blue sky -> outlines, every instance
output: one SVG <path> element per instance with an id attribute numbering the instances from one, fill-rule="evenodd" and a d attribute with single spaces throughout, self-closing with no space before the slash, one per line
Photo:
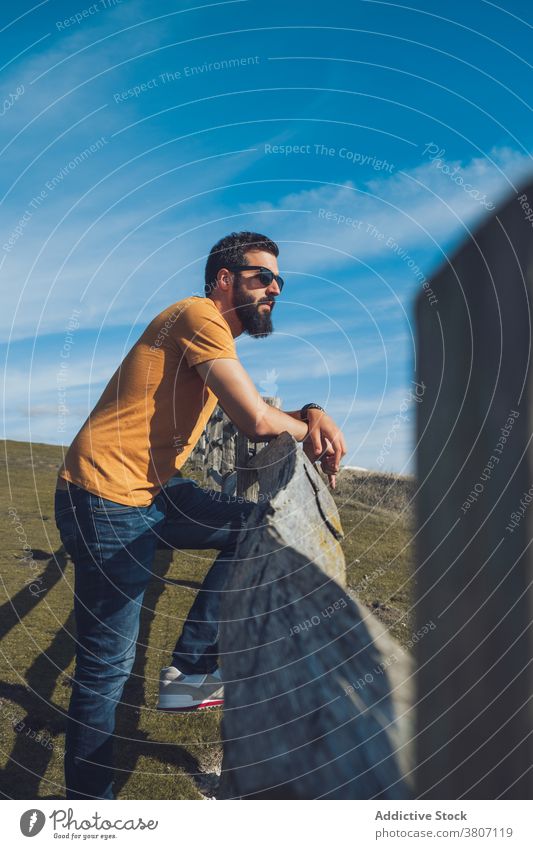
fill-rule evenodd
<path id="1" fill-rule="evenodd" d="M 2 74 L 1 139 L 2 209 L 0 330 L 4 376 L 4 436 L 19 439 L 68 445 L 126 351 L 156 312 L 187 295 L 202 292 L 204 259 L 213 243 L 231 230 L 252 229 L 266 233 L 280 244 L 279 267 L 287 282 L 276 311 L 276 332 L 267 340 L 238 339 L 239 355 L 263 394 L 279 394 L 287 410 L 313 400 L 326 406 L 347 433 L 349 465 L 413 472 L 415 331 L 412 306 L 417 292 L 450 252 L 532 171 L 531 68 L 528 60 L 533 18 L 528 0 L 505 2 L 415 2 L 409 5 L 361 0 L 349 4 L 244 0 L 217 3 L 72 0 L 68 2 L 4 3 L 1 15 Z"/>

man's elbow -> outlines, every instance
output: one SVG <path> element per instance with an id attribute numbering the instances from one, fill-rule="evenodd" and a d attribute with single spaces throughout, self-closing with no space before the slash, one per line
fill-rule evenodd
<path id="1" fill-rule="evenodd" d="M 249 421 L 244 429 L 244 431 L 248 437 L 250 439 L 254 441 L 265 441 L 273 437 L 272 426 L 268 417 L 268 406 L 266 410 L 261 410 L 255 417 L 253 421 Z"/>
<path id="2" fill-rule="evenodd" d="M 256 441 L 265 441 L 273 437 L 272 428 L 263 420 L 259 420 L 256 424 L 254 428 L 254 435 L 250 437 Z"/>

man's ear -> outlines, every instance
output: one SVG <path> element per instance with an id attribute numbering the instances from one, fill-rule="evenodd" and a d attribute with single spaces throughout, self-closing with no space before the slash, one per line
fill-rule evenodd
<path id="1" fill-rule="evenodd" d="M 233 275 L 227 268 L 223 268 L 218 270 L 216 281 L 216 287 L 220 289 L 221 291 L 226 292 L 231 288 L 233 281 Z"/>

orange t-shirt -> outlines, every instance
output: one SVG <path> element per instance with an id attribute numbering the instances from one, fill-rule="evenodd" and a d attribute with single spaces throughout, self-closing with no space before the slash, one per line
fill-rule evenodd
<path id="1" fill-rule="evenodd" d="M 148 506 L 165 483 L 182 467 L 198 440 L 217 403 L 217 398 L 205 384 L 195 368 L 197 364 L 217 358 L 237 358 L 234 341 L 228 324 L 211 299 L 192 296 L 167 308 L 153 320 L 119 366 L 96 405 L 69 448 L 59 475 L 66 480 L 102 497 L 127 505 Z"/>

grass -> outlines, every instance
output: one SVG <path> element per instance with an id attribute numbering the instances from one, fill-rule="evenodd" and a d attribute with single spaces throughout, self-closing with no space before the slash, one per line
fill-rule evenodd
<path id="1" fill-rule="evenodd" d="M 414 617 L 411 613 L 411 598 L 413 594 L 412 573 L 412 499 L 414 492 L 413 479 L 406 477 L 376 473 L 345 471 L 339 477 L 335 496 L 345 534 L 343 548 L 346 561 L 348 586 L 354 591 L 360 601 L 370 607 L 403 645 L 408 641 L 414 628 Z"/>
<path id="2" fill-rule="evenodd" d="M 1 459 L 1 582 L 0 655 L 0 792 L 4 797 L 21 799 L 64 798 L 62 767 L 65 718 L 74 666 L 75 628 L 72 615 L 73 567 L 61 547 L 53 517 L 53 492 L 62 449 L 56 446 L 6 441 Z M 158 714 L 154 709 L 160 667 L 167 664 L 181 624 L 189 609 L 196 590 L 214 556 L 214 552 L 158 552 L 154 578 L 146 594 L 134 672 L 126 688 L 118 715 L 115 789 L 118 799 L 199 799 L 212 796 L 220 754 L 220 710 L 178 716 Z M 347 471 L 340 474 L 336 496 L 346 537 L 343 544 L 346 559 L 348 584 L 402 642 L 407 642 L 412 630 L 410 607 L 411 586 L 410 503 L 413 482 L 407 478 Z"/>

